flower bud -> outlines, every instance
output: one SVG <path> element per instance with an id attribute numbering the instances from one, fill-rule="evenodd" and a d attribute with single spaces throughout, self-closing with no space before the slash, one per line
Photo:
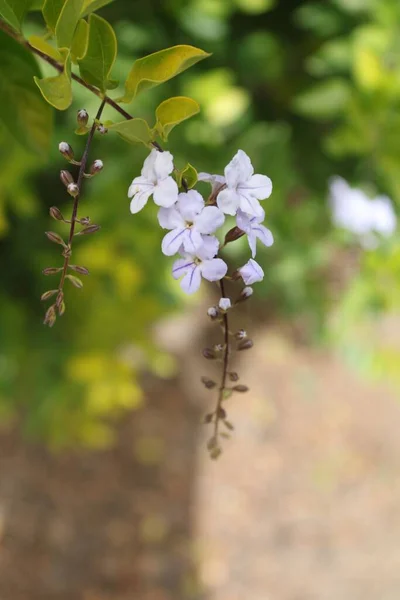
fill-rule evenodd
<path id="1" fill-rule="evenodd" d="M 88 122 L 89 116 L 86 110 L 84 109 L 79 109 L 77 113 L 77 122 L 80 127 L 84 127 L 86 126 Z"/>
<path id="2" fill-rule="evenodd" d="M 43 268 L 42 273 L 45 275 L 52 275 L 56 274 L 62 270 L 62 267 L 57 268 L 53 267 L 48 267 L 44 269 Z"/>
<path id="3" fill-rule="evenodd" d="M 71 183 L 67 186 L 67 190 L 70 195 L 75 198 L 76 197 L 79 195 L 79 188 L 77 184 L 75 183 Z"/>
<path id="4" fill-rule="evenodd" d="M 73 160 L 74 158 L 74 153 L 72 147 L 66 142 L 60 142 L 59 146 L 59 150 L 62 155 L 68 160 Z"/>
<path id="5" fill-rule="evenodd" d="M 229 375 L 229 377 L 230 381 L 235 382 L 237 382 L 239 380 L 239 376 L 238 373 L 234 372 L 230 372 Z"/>
<path id="6" fill-rule="evenodd" d="M 218 408 L 217 417 L 220 419 L 225 419 L 227 415 L 225 409 L 221 407 Z"/>
<path id="7" fill-rule="evenodd" d="M 64 298 L 64 294 L 62 290 L 60 290 L 57 296 L 56 301 L 56 306 L 59 310 L 60 305 L 63 303 Z"/>
<path id="8" fill-rule="evenodd" d="M 51 290 L 44 292 L 41 296 L 41 301 L 45 301 L 49 299 L 59 291 L 56 288 L 55 290 Z"/>
<path id="9" fill-rule="evenodd" d="M 100 172 L 103 168 L 103 162 L 99 159 L 98 159 L 94 161 L 90 168 L 90 174 L 93 175 L 94 175 Z"/>
<path id="10" fill-rule="evenodd" d="M 70 280 L 73 285 L 77 288 L 80 289 L 83 287 L 83 282 L 77 277 L 69 274 L 65 276 L 67 277 L 66 278 Z"/>
<path id="11" fill-rule="evenodd" d="M 101 227 L 100 226 L 96 224 L 92 224 L 78 232 L 74 235 L 84 235 L 96 233 Z"/>
<path id="12" fill-rule="evenodd" d="M 211 450 L 210 451 L 210 458 L 214 460 L 218 459 L 219 457 L 222 453 L 222 449 L 220 447 L 216 447 Z"/>
<path id="13" fill-rule="evenodd" d="M 245 330 L 244 329 L 240 329 L 235 333 L 235 337 L 237 340 L 241 340 L 247 337 L 247 334 Z"/>
<path id="14" fill-rule="evenodd" d="M 58 312 L 59 316 L 62 316 L 65 312 L 66 306 L 64 301 L 63 301 L 59 304 L 58 308 Z"/>
<path id="15" fill-rule="evenodd" d="M 211 307 L 207 310 L 207 315 L 213 320 L 215 320 L 217 317 L 218 319 L 219 313 L 218 308 L 215 306 Z"/>
<path id="16" fill-rule="evenodd" d="M 88 217 L 84 217 L 80 219 L 77 219 L 77 223 L 78 221 L 81 225 L 86 226 L 90 224 L 90 218 Z"/>
<path id="17" fill-rule="evenodd" d="M 238 351 L 247 350 L 253 347 L 253 341 L 250 339 L 244 339 L 238 344 L 237 349 Z"/>
<path id="18" fill-rule="evenodd" d="M 253 295 L 253 288 L 249 286 L 246 286 L 241 292 L 239 296 L 236 301 L 236 303 L 242 302 L 246 300 Z"/>
<path id="19" fill-rule="evenodd" d="M 60 173 L 60 178 L 63 184 L 67 187 L 72 183 L 74 183 L 74 180 L 72 175 L 69 171 L 65 170 L 61 170 Z"/>
<path id="20" fill-rule="evenodd" d="M 245 385 L 240 384 L 238 385 L 237 385 L 232 388 L 234 391 L 244 393 L 248 391 L 250 389 Z"/>
<path id="21" fill-rule="evenodd" d="M 204 419 L 204 423 L 207 424 L 211 423 L 213 418 L 213 413 L 207 413 L 209 414 L 205 415 Z"/>
<path id="22" fill-rule="evenodd" d="M 231 300 L 228 298 L 221 298 L 219 301 L 219 308 L 224 311 L 227 311 L 230 307 L 231 309 Z"/>
<path id="23" fill-rule="evenodd" d="M 56 220 L 60 221 L 64 221 L 64 218 L 61 212 L 57 207 L 54 206 L 49 209 L 50 216 Z"/>
<path id="24" fill-rule="evenodd" d="M 51 305 L 48 309 L 45 315 L 45 317 L 43 323 L 48 326 L 51 327 L 53 326 L 56 320 L 56 314 L 55 305 Z"/>
<path id="25" fill-rule="evenodd" d="M 89 270 L 85 267 L 77 265 L 72 265 L 70 264 L 68 265 L 70 269 L 79 273 L 83 275 L 89 275 Z"/>
<path id="26" fill-rule="evenodd" d="M 101 135 L 104 135 L 108 133 L 108 129 L 103 125 L 102 124 L 98 125 L 97 129 Z"/>
<path id="27" fill-rule="evenodd" d="M 227 233 L 224 240 L 224 245 L 225 245 L 231 242 L 235 241 L 241 237 L 246 233 L 237 227 L 235 227 L 230 230 Z"/>
<path id="28" fill-rule="evenodd" d="M 61 237 L 61 236 L 54 232 L 48 231 L 50 232 L 45 232 L 45 234 L 48 238 L 51 241 L 58 244 L 65 246 L 65 243 Z"/>
<path id="29" fill-rule="evenodd" d="M 213 349 L 214 349 L 215 352 L 218 353 L 222 352 L 224 349 L 224 345 L 222 344 L 216 344 Z"/>
<path id="30" fill-rule="evenodd" d="M 212 349 L 208 348 L 204 348 L 202 351 L 202 353 L 203 357 L 207 359 L 212 360 L 216 358 L 215 352 Z"/>
<path id="31" fill-rule="evenodd" d="M 216 386 L 216 382 L 204 376 L 202 376 L 201 379 L 202 382 L 207 389 L 211 389 L 215 387 Z"/>

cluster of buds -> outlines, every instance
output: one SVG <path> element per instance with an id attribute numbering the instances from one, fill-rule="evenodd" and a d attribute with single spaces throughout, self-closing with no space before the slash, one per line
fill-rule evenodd
<path id="1" fill-rule="evenodd" d="M 104 168 L 101 160 L 95 160 L 90 167 L 88 172 L 85 172 L 87 155 L 88 143 L 82 161 L 76 161 L 73 148 L 65 141 L 59 143 L 59 150 L 62 155 L 70 164 L 80 166 L 77 181 L 69 171 L 64 169 L 60 171 L 60 179 L 66 188 L 69 195 L 74 199 L 71 218 L 67 220 L 58 207 L 52 206 L 49 210 L 50 216 L 55 220 L 69 225 L 69 234 L 66 242 L 58 233 L 51 231 L 45 232 L 48 239 L 62 247 L 61 255 L 64 259 L 63 266 L 57 267 L 46 267 L 42 273 L 47 276 L 60 274 L 59 287 L 44 292 L 41 297 L 42 302 L 55 297 L 55 301 L 47 310 L 44 321 L 47 326 L 54 326 L 57 316 L 62 316 L 65 311 L 64 286 L 65 280 L 69 280 L 72 285 L 79 289 L 83 287 L 83 283 L 81 279 L 68 271 L 85 276 L 90 273 L 85 266 L 70 264 L 72 252 L 72 241 L 74 237 L 96 233 L 100 229 L 99 225 L 92 223 L 89 217 L 78 217 L 78 206 L 83 178 L 92 178 Z M 78 125 L 81 129 L 87 126 L 89 115 L 84 109 L 78 111 L 77 118 Z M 76 230 L 78 224 L 81 229 Z"/>

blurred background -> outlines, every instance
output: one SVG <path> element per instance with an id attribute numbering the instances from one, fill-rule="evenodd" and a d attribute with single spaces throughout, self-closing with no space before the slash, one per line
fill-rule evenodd
<path id="1" fill-rule="evenodd" d="M 43 235 L 53 227 L 47 209 L 54 204 L 67 214 L 71 205 L 58 176 L 65 163 L 58 151 L 58 142 L 67 140 L 79 156 L 86 140 L 74 135 L 76 109 L 85 108 L 94 117 L 99 100 L 76 85 L 73 109 L 55 114 L 51 148 L 44 158 L 30 153 L 2 126 L 0 130 L 0 426 L 0 596 L 2 600 L 269 600 L 397 600 L 400 593 L 400 418 L 399 397 L 400 375 L 400 243 L 398 235 L 380 236 L 366 247 L 354 232 L 334 226 L 328 196 L 331 177 L 340 176 L 369 197 L 388 195 L 396 212 L 400 202 L 400 10 L 399 0 L 184 0 L 155 1 L 117 0 L 99 12 L 116 27 L 120 56 L 113 75 L 123 81 L 134 58 L 183 42 L 212 52 L 212 56 L 173 80 L 139 97 L 129 112 L 152 121 L 156 105 L 172 95 L 188 95 L 199 101 L 203 112 L 173 131 L 168 145 L 180 167 L 189 162 L 202 172 L 221 173 L 239 147 L 249 153 L 257 173 L 270 175 L 275 191 L 263 204 L 276 244 L 256 254 L 267 275 L 235 320 L 252 334 L 256 346 L 236 366 L 251 392 L 229 400 L 229 415 L 236 429 L 219 462 L 210 462 L 205 446 L 208 433 L 201 421 L 215 395 L 201 387 L 200 376 L 213 373 L 200 351 L 216 334 L 205 313 L 216 297 L 212 285 L 189 300 L 169 274 L 172 262 L 161 254 L 155 206 L 130 216 L 127 187 L 139 172 L 147 151 L 109 135 L 96 138 L 90 157 L 103 159 L 105 168 L 86 188 L 81 210 L 102 226 L 101 232 L 76 243 L 75 263 L 87 266 L 91 273 L 82 290 L 68 289 L 67 311 L 51 331 L 42 325 L 44 309 L 38 298 L 50 286 L 40 271 L 61 261 L 56 248 Z M 244 240 L 227 246 L 226 257 L 234 267 L 245 262 L 250 254 Z M 32 13 L 24 33 L 44 33 L 38 14 Z M 105 118 L 116 118 L 109 107 Z"/>

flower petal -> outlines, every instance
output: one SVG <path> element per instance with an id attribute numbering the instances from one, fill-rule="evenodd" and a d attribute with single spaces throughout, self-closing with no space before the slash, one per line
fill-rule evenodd
<path id="1" fill-rule="evenodd" d="M 188 294 L 192 294 L 196 292 L 199 288 L 201 283 L 201 274 L 199 266 L 195 265 L 191 269 L 187 271 L 186 275 L 183 278 L 180 283 L 182 289 Z"/>
<path id="2" fill-rule="evenodd" d="M 250 231 L 247 236 L 249 246 L 251 250 L 252 257 L 254 258 L 256 255 L 256 237 L 252 229 Z"/>
<path id="3" fill-rule="evenodd" d="M 134 214 L 138 213 L 145 205 L 147 203 L 148 199 L 153 192 L 153 187 L 149 187 L 141 190 L 134 195 L 131 201 L 130 206 L 130 213 Z"/>
<path id="4" fill-rule="evenodd" d="M 195 255 L 200 248 L 202 247 L 203 243 L 203 239 L 201 235 L 198 231 L 193 228 L 187 228 L 185 237 L 184 235 L 183 243 L 184 251 L 190 254 Z"/>
<path id="5" fill-rule="evenodd" d="M 160 152 L 156 150 L 156 155 L 154 163 L 154 171 L 158 182 L 168 177 L 172 173 L 173 169 L 173 157 L 171 153 L 167 151 Z"/>
<path id="6" fill-rule="evenodd" d="M 220 209 L 215 206 L 206 206 L 202 211 L 194 220 L 195 227 L 200 233 L 205 234 L 210 234 L 223 225 L 225 218 L 223 213 Z"/>
<path id="7" fill-rule="evenodd" d="M 200 265 L 201 272 L 203 277 L 209 281 L 218 281 L 222 279 L 226 274 L 228 268 L 226 264 L 222 259 L 218 258 L 203 261 Z"/>
<path id="8" fill-rule="evenodd" d="M 141 171 L 141 175 L 150 182 L 155 184 L 157 179 L 154 168 L 155 163 L 158 153 L 157 149 L 152 149 L 149 155 L 145 160 Z"/>
<path id="9" fill-rule="evenodd" d="M 193 222 L 195 216 L 199 214 L 202 210 L 204 206 L 204 201 L 201 195 L 197 191 L 193 190 L 190 190 L 186 193 L 180 193 L 178 197 L 177 208 L 181 214 L 184 220 L 188 222 Z"/>
<path id="10" fill-rule="evenodd" d="M 238 189 L 239 191 L 243 191 L 246 195 L 249 194 L 260 200 L 266 199 L 271 195 L 272 191 L 272 182 L 270 178 L 264 175 L 255 174 L 246 181 L 239 184 Z"/>
<path id="11" fill-rule="evenodd" d="M 206 260 L 211 259 L 217 254 L 219 247 L 219 241 L 215 236 L 211 236 L 207 235 L 208 236 L 203 236 L 202 240 L 203 242 L 201 248 L 198 249 L 196 255 L 202 260 Z"/>
<path id="12" fill-rule="evenodd" d="M 255 236 L 260 239 L 261 242 L 267 247 L 269 247 L 273 245 L 274 240 L 271 231 L 264 226 L 260 224 L 258 224 L 252 228 Z"/>
<path id="13" fill-rule="evenodd" d="M 153 195 L 154 201 L 157 205 L 162 206 L 168 208 L 172 206 L 177 201 L 178 197 L 178 187 L 176 183 L 172 177 L 168 177 L 161 181 L 155 186 Z"/>
<path id="14" fill-rule="evenodd" d="M 231 189 L 224 189 L 218 194 L 217 199 L 217 204 L 220 209 L 225 213 L 231 215 L 235 215 L 240 205 L 240 197 L 235 190 Z"/>
<path id="15" fill-rule="evenodd" d="M 169 208 L 165 208 L 161 207 L 158 212 L 158 220 L 161 227 L 165 229 L 174 229 L 180 227 L 185 227 L 185 223 L 184 220 L 175 206 Z"/>
<path id="16" fill-rule="evenodd" d="M 239 150 L 225 169 L 225 176 L 227 187 L 235 189 L 240 183 L 245 182 L 250 179 L 254 172 L 250 159 L 244 151 Z"/>
<path id="17" fill-rule="evenodd" d="M 171 231 L 165 235 L 162 241 L 162 250 L 163 254 L 167 256 L 171 256 L 177 253 L 181 247 L 183 243 L 186 230 L 185 228 L 178 228 Z"/>
<path id="18" fill-rule="evenodd" d="M 219 188 L 225 184 L 226 182 L 224 177 L 220 175 L 211 174 L 200 172 L 202 173 L 198 173 L 198 181 L 202 181 L 210 183 L 212 187 L 212 193 L 213 193 Z"/>
<path id="19" fill-rule="evenodd" d="M 128 197 L 130 198 L 136 194 L 137 193 L 142 191 L 147 188 L 149 189 L 153 189 L 154 185 L 149 180 L 142 176 L 141 176 L 134 178 L 128 190 Z"/>
<path id="20" fill-rule="evenodd" d="M 246 233 L 250 233 L 251 229 L 252 224 L 251 219 L 255 217 L 251 217 L 244 212 L 240 209 L 237 212 L 236 217 L 236 221 L 237 227 Z"/>
<path id="21" fill-rule="evenodd" d="M 192 258 L 190 257 L 183 257 L 185 258 L 180 258 L 175 261 L 172 268 L 172 275 L 174 279 L 178 279 L 186 273 L 196 266 Z"/>
<path id="22" fill-rule="evenodd" d="M 264 214 L 264 212 L 259 202 L 256 198 L 249 194 L 244 194 L 242 190 L 240 192 L 240 209 L 249 215 L 257 218 L 257 220 L 261 220 L 261 219 Z"/>

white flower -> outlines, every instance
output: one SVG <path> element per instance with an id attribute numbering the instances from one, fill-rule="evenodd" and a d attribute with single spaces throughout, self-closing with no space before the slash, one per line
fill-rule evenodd
<path id="1" fill-rule="evenodd" d="M 260 217 L 264 214 L 259 201 L 267 198 L 271 195 L 272 189 L 272 182 L 267 176 L 255 174 L 250 160 L 246 153 L 240 149 L 224 170 L 226 187 L 217 195 L 217 204 L 223 212 L 234 216 L 239 208 L 244 212 L 252 216 Z"/>
<path id="2" fill-rule="evenodd" d="M 395 231 L 397 220 L 392 204 L 389 198 L 385 196 L 379 196 L 374 199 L 369 198 L 361 189 L 351 188 L 347 182 L 341 177 L 334 177 L 330 182 L 329 190 L 330 192 L 329 200 L 331 208 L 333 222 L 336 226 L 344 228 L 358 236 L 362 244 L 366 247 L 372 247 L 378 245 L 378 240 L 374 233 L 378 233 L 388 237 Z"/>
<path id="3" fill-rule="evenodd" d="M 160 208 L 158 215 L 158 219 L 161 227 L 173 230 L 165 235 L 162 244 L 162 251 L 166 256 L 171 256 L 179 251 L 183 245 L 183 251 L 187 253 L 194 254 L 203 246 L 203 240 L 204 236 L 212 233 L 224 223 L 225 217 L 221 210 L 214 206 L 205 206 L 202 196 L 196 191 L 190 190 L 189 192 L 179 194 L 177 204 L 170 208 Z"/>
<path id="4" fill-rule="evenodd" d="M 248 241 L 252 254 L 253 259 L 256 254 L 256 240 L 258 237 L 264 245 L 268 247 L 272 245 L 274 240 L 271 231 L 261 224 L 264 218 L 264 211 L 261 212 L 263 213 L 260 217 L 250 216 L 239 209 L 236 216 L 237 227 L 246 233 L 248 238 Z"/>
<path id="5" fill-rule="evenodd" d="M 145 205 L 152 194 L 154 201 L 157 205 L 164 207 L 170 207 L 178 200 L 178 186 L 170 174 L 173 170 L 173 157 L 169 151 L 159 152 L 154 148 L 144 162 L 140 176 L 133 179 L 128 191 L 128 197 L 132 198 L 130 206 L 130 211 L 134 214 L 140 211 Z"/>
<path id="6" fill-rule="evenodd" d="M 263 270 L 259 264 L 254 260 L 250 259 L 244 266 L 238 269 L 238 271 L 247 287 L 255 283 L 263 280 L 264 274 Z"/>
<path id="7" fill-rule="evenodd" d="M 227 311 L 230 307 L 231 309 L 231 300 L 228 298 L 220 298 L 218 306 L 219 305 L 220 310 Z"/>
<path id="8" fill-rule="evenodd" d="M 182 278 L 180 283 L 181 287 L 187 294 L 191 294 L 195 292 L 199 289 L 202 277 L 210 281 L 219 281 L 224 277 L 227 271 L 227 265 L 221 258 L 214 258 L 218 250 L 219 244 L 218 240 L 213 236 L 207 236 L 203 241 L 203 245 L 201 249 L 197 251 L 196 255 L 186 254 L 181 258 L 175 261 L 172 271 L 172 275 L 176 279 Z"/>

